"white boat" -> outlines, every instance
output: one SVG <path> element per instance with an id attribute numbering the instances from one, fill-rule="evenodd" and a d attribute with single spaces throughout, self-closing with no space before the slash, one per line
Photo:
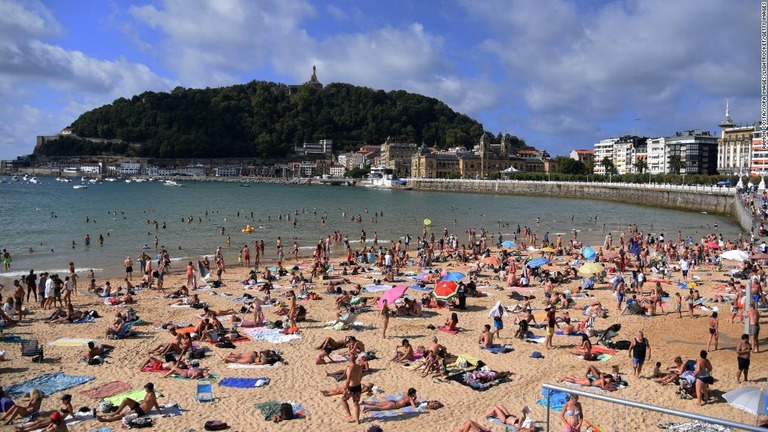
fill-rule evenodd
<path id="1" fill-rule="evenodd" d="M 394 172 L 395 169 L 383 167 L 372 167 L 367 180 L 362 183 L 363 186 L 372 188 L 389 189 L 400 189 L 407 190 L 412 188 L 406 185 L 405 181 L 399 179 Z"/>
<path id="2" fill-rule="evenodd" d="M 31 177 L 29 180 L 30 183 L 35 184 L 39 184 L 40 182 L 37 177 Z"/>
<path id="3" fill-rule="evenodd" d="M 164 186 L 179 187 L 183 187 L 183 185 L 175 181 L 171 180 L 167 180 L 162 183 Z"/>
<path id="4" fill-rule="evenodd" d="M 11 177 L 11 181 L 17 181 L 19 180 L 18 176 L 15 175 Z"/>
<path id="5" fill-rule="evenodd" d="M 87 187 L 87 185 L 83 184 L 76 184 L 78 185 L 73 185 L 73 189 L 86 189 Z"/>

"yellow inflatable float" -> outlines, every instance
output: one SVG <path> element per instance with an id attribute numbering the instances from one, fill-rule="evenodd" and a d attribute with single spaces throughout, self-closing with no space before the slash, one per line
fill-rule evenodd
<path id="1" fill-rule="evenodd" d="M 251 233 L 254 231 L 254 227 L 253 227 L 248 224 L 245 228 L 241 229 L 241 232 L 247 233 Z"/>

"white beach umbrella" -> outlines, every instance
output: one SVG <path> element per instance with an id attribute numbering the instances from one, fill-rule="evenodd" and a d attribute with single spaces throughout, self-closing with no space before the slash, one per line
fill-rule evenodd
<path id="1" fill-rule="evenodd" d="M 749 254 L 743 251 L 739 250 L 728 250 L 730 251 L 723 252 L 720 256 L 721 259 L 727 260 L 744 262 L 749 260 Z"/>
<path id="2" fill-rule="evenodd" d="M 755 415 L 762 415 L 766 413 L 766 396 L 768 396 L 768 391 L 762 387 L 748 386 L 746 387 L 742 387 L 723 394 L 724 399 L 732 406 L 743 410 Z"/>

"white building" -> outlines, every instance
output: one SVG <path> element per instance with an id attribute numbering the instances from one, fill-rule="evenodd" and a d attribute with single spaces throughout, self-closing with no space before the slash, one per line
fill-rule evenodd
<path id="1" fill-rule="evenodd" d="M 357 168 L 362 168 L 365 164 L 365 157 L 363 154 L 355 153 L 344 153 L 339 155 L 337 159 L 339 164 L 343 165 L 347 170 L 351 170 Z"/>
<path id="2" fill-rule="evenodd" d="M 620 139 L 616 138 L 612 138 L 603 140 L 595 144 L 595 156 L 594 174 L 598 174 L 603 175 L 607 174 L 605 168 L 602 164 L 603 159 L 607 157 L 609 159 L 613 161 L 614 157 L 614 144 Z"/>
<path id="3" fill-rule="evenodd" d="M 666 138 L 662 137 L 657 138 L 649 138 L 647 141 L 647 159 L 648 169 L 651 174 L 664 174 L 669 172 L 669 157 L 667 151 Z"/>
<path id="4" fill-rule="evenodd" d="M 329 173 L 331 177 L 343 177 L 346 171 L 346 169 L 344 165 L 338 164 L 333 164 L 330 168 L 330 169 Z"/>
<path id="5" fill-rule="evenodd" d="M 122 175 L 136 175 L 140 174 L 141 170 L 141 164 L 138 162 L 122 162 L 117 168 L 117 174 Z"/>
<path id="6" fill-rule="evenodd" d="M 215 176 L 220 177 L 231 177 L 240 176 L 241 172 L 241 166 L 222 166 L 215 168 Z"/>

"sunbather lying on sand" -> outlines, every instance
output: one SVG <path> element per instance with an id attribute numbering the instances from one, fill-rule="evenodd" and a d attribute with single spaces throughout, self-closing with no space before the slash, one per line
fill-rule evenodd
<path id="1" fill-rule="evenodd" d="M 521 416 L 517 417 L 511 414 L 510 411 L 500 404 L 497 404 L 490 408 L 485 415 L 487 417 L 495 417 L 503 423 L 507 425 L 511 425 L 517 432 L 534 432 L 533 421 L 527 417 L 527 416 L 531 409 L 527 407 L 523 407 Z"/>
<path id="2" fill-rule="evenodd" d="M 391 401 L 387 400 L 383 401 L 361 401 L 360 404 L 363 408 L 363 412 L 395 410 L 410 405 L 414 408 L 418 408 L 418 404 L 416 402 L 416 390 L 413 388 L 408 388 L 407 394 L 395 401 Z"/>
<path id="3" fill-rule="evenodd" d="M 261 351 L 254 351 L 243 353 L 230 353 L 224 360 L 225 363 L 251 364 L 258 365 L 272 365 L 279 361 L 282 361 L 281 353 L 271 350 L 263 350 Z"/>

